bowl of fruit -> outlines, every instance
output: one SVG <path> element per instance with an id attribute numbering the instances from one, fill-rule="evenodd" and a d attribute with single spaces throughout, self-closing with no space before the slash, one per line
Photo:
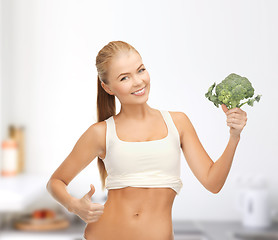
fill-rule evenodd
<path id="1" fill-rule="evenodd" d="M 14 227 L 19 230 L 36 231 L 46 231 L 63 229 L 68 227 L 70 223 L 68 219 L 64 216 L 55 212 L 54 210 L 47 208 L 44 208 L 40 209 L 36 209 L 31 212 L 31 213 L 23 215 L 14 221 Z"/>

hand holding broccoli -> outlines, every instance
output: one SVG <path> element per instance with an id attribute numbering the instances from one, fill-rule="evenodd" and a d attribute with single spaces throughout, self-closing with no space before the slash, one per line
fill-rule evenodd
<path id="1" fill-rule="evenodd" d="M 262 95 L 257 95 L 255 98 L 251 99 L 252 96 L 253 98 L 254 92 L 254 88 L 253 88 L 251 83 L 246 77 L 242 77 L 234 73 L 231 73 L 230 75 L 225 78 L 222 82 L 217 85 L 215 83 L 210 87 L 208 91 L 205 95 L 209 100 L 213 102 L 216 107 L 218 107 L 219 103 L 220 105 L 224 104 L 226 105 L 228 109 L 236 108 L 240 108 L 243 105 L 247 103 L 248 105 L 253 106 L 254 102 L 255 101 L 259 102 L 260 99 Z M 240 105 L 240 101 L 244 99 L 248 99 L 249 100 L 245 102 L 241 104 Z M 216 86 L 215 91 L 216 94 L 213 95 L 212 92 L 215 86 Z"/>
<path id="2" fill-rule="evenodd" d="M 228 109 L 225 104 L 222 104 L 221 106 L 227 117 L 227 126 L 231 127 L 230 128 L 230 136 L 234 137 L 239 138 L 241 132 L 245 126 L 247 121 L 247 113 L 241 109 L 239 108 L 233 108 L 229 110 Z"/>

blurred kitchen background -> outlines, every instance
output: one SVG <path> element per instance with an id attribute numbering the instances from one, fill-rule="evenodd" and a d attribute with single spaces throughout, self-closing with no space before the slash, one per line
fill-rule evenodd
<path id="1" fill-rule="evenodd" d="M 278 71 L 278 2 L 274 0 L 234 0 L 228 1 L 224 0 L 144 0 L 138 1 L 114 0 L 1 0 L 0 37 L 1 44 L 0 87 L 0 134 L 1 146 L 0 171 L 0 239 L 81 239 L 85 225 L 79 217 L 69 213 L 49 195 L 46 189 L 46 184 L 52 174 L 68 155 L 79 138 L 96 119 L 97 73 L 95 66 L 95 58 L 99 50 L 110 41 L 119 40 L 128 42 L 138 50 L 151 77 L 151 90 L 148 102 L 154 108 L 185 112 L 192 122 L 202 144 L 209 155 L 215 162 L 222 154 L 229 140 L 229 128 L 226 124 L 226 116 L 221 108 L 216 108 L 204 95 L 214 82 L 218 83 L 231 73 L 236 73 L 249 79 L 255 89 L 255 95 L 262 94 L 261 101 L 252 107 L 246 104 L 241 108 L 247 112 L 248 121 L 242 133 L 226 183 L 218 194 L 213 194 L 205 189 L 194 176 L 182 153 L 181 176 L 184 185 L 173 206 L 173 221 L 184 223 L 216 223 L 216 231 L 222 229 L 221 224 L 232 223 L 242 229 L 270 229 L 277 222 L 278 196 L 277 128 L 278 114 L 277 107 Z M 105 203 L 107 191 L 101 191 L 99 174 L 96 159 L 68 185 L 69 194 L 81 198 L 90 190 L 90 184 L 94 184 L 96 191 L 91 201 Z M 32 224 L 29 218 L 43 215 L 59 217 L 57 225 Z M 117 113 L 121 107 L 117 99 Z"/>

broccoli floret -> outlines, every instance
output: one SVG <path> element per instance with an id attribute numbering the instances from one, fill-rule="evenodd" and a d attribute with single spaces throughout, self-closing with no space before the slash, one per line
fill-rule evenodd
<path id="1" fill-rule="evenodd" d="M 246 77 L 242 77 L 234 73 L 229 74 L 222 82 L 218 84 L 214 83 L 208 90 L 208 92 L 204 96 L 213 102 L 216 107 L 219 107 L 219 105 L 225 104 L 229 110 L 236 107 L 240 108 L 243 105 L 247 103 L 249 106 L 253 106 L 254 102 L 255 101 L 259 102 L 262 95 L 258 95 L 252 99 L 248 99 L 249 98 L 253 97 L 254 93 L 254 89 L 250 81 Z M 241 104 L 239 102 L 244 99 L 249 100 Z M 215 86 L 215 94 L 212 93 Z"/>

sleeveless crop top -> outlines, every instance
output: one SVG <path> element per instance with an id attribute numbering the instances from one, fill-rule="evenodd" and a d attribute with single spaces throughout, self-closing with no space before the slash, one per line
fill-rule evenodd
<path id="1" fill-rule="evenodd" d="M 135 142 L 129 142 L 120 140 L 117 135 L 116 128 L 113 116 L 112 116 L 105 120 L 107 125 L 106 134 L 106 155 L 103 161 L 107 172 L 107 176 L 105 180 L 105 185 L 106 189 L 117 189 L 130 186 L 133 187 L 160 188 L 172 188 L 178 195 L 183 185 L 183 184 L 180 178 L 180 156 L 181 152 L 180 143 L 180 139 L 178 131 L 169 112 L 165 110 L 159 110 L 166 124 L 168 133 L 167 136 L 161 139 L 151 141 Z"/>

